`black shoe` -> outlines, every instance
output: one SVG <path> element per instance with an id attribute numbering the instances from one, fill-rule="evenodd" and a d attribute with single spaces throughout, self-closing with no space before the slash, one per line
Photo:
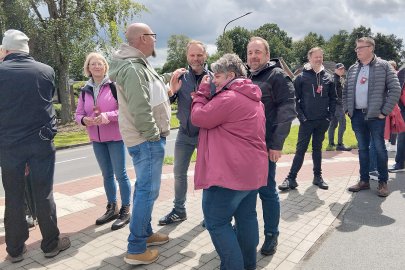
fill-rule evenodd
<path id="1" fill-rule="evenodd" d="M 400 166 L 400 165 L 396 163 L 396 165 L 395 163 L 392 167 L 388 168 L 388 170 L 390 173 L 394 173 L 398 172 L 405 171 L 405 170 L 404 166 Z"/>
<path id="2" fill-rule="evenodd" d="M 17 263 L 22 261 L 23 259 L 24 261 L 24 256 L 22 256 L 26 253 L 27 249 L 26 245 L 24 244 L 23 250 L 21 254 L 17 256 L 14 257 L 10 255 L 8 256 L 9 260 L 13 263 Z"/>
<path id="3" fill-rule="evenodd" d="M 119 216 L 117 220 L 112 224 L 111 229 L 112 230 L 117 230 L 123 227 L 130 222 L 131 215 L 130 214 L 130 205 L 125 205 L 127 206 L 122 206 L 119 212 Z"/>
<path id="4" fill-rule="evenodd" d="M 96 220 L 96 225 L 101 225 L 111 221 L 118 218 L 119 214 L 117 205 L 115 204 L 117 203 L 108 203 L 106 207 L 107 210 L 106 210 L 105 214 Z"/>
<path id="5" fill-rule="evenodd" d="M 338 144 L 336 148 L 337 151 L 351 151 L 352 149 L 353 148 L 346 147 L 342 144 Z"/>
<path id="6" fill-rule="evenodd" d="M 184 213 L 180 213 L 178 212 L 174 209 L 172 209 L 172 211 L 168 214 L 159 220 L 159 224 L 158 225 L 162 226 L 170 224 L 177 222 L 181 222 L 187 219 L 187 216 L 185 212 Z"/>
<path id="7" fill-rule="evenodd" d="M 313 185 L 317 185 L 319 188 L 327 190 L 328 188 L 328 184 L 323 180 L 322 176 L 314 176 L 313 183 Z"/>
<path id="8" fill-rule="evenodd" d="M 279 190 L 284 191 L 291 189 L 295 189 L 298 185 L 296 181 L 296 179 L 291 178 L 287 177 L 287 179 L 286 177 L 282 184 L 278 186 Z"/>
<path id="9" fill-rule="evenodd" d="M 57 256 L 60 252 L 65 250 L 69 248 L 71 245 L 71 243 L 68 237 L 62 237 L 64 238 L 60 238 L 57 245 L 53 250 L 49 252 L 45 252 L 45 254 L 44 254 L 46 258 L 51 258 Z"/>
<path id="10" fill-rule="evenodd" d="M 269 234 L 265 236 L 265 240 L 260 250 L 262 255 L 269 256 L 275 254 L 276 250 L 277 250 L 278 240 L 278 235 L 270 234 Z"/>

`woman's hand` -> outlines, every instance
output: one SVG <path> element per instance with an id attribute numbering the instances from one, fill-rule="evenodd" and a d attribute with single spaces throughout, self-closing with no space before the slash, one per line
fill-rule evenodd
<path id="1" fill-rule="evenodd" d="M 91 126 L 96 125 L 93 118 L 91 117 L 86 117 L 88 116 L 84 117 L 83 116 L 83 120 L 82 118 L 84 124 L 87 126 Z"/>

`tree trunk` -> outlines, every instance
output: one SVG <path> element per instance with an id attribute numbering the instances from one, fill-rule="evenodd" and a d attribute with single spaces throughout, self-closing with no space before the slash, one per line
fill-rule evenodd
<path id="1" fill-rule="evenodd" d="M 72 121 L 72 113 L 71 102 L 70 91 L 67 86 L 68 75 L 68 71 L 65 65 L 61 64 L 56 71 L 57 73 L 58 83 L 57 87 L 59 88 L 60 97 L 59 97 L 62 105 L 61 108 L 61 124 L 65 124 Z"/>

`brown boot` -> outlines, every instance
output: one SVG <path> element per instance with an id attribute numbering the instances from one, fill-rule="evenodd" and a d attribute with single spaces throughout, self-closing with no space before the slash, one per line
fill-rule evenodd
<path id="1" fill-rule="evenodd" d="M 132 254 L 126 253 L 128 254 L 124 257 L 124 261 L 128 264 L 133 265 L 141 265 L 150 264 L 154 262 L 159 258 L 159 254 L 158 250 L 152 250 L 147 248 L 145 252 L 141 254 Z"/>
<path id="2" fill-rule="evenodd" d="M 387 182 L 379 182 L 378 189 L 377 187 L 377 192 L 378 196 L 383 197 L 387 197 L 389 194 L 388 185 L 387 187 Z"/>
<path id="3" fill-rule="evenodd" d="M 363 181 L 359 181 L 358 183 L 348 188 L 348 191 L 355 192 L 359 192 L 361 190 L 365 190 L 370 189 L 370 184 L 367 182 Z"/>

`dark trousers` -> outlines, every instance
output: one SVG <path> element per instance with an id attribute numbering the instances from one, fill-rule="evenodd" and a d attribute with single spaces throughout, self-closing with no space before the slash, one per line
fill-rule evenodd
<path id="1" fill-rule="evenodd" d="M 337 126 L 338 128 L 338 137 L 337 144 L 343 144 L 343 137 L 346 127 L 346 119 L 344 111 L 342 105 L 336 105 L 336 109 L 335 114 L 332 118 L 330 123 L 329 128 L 328 134 L 329 144 L 334 144 L 334 140 L 335 130 Z"/>
<path id="2" fill-rule="evenodd" d="M 298 135 L 298 139 L 296 148 L 296 152 L 294 157 L 292 166 L 289 174 L 289 178 L 295 179 L 298 173 L 302 166 L 304 160 L 305 154 L 308 148 L 309 143 L 312 136 L 312 148 L 313 170 L 315 176 L 320 176 L 322 172 L 321 170 L 322 154 L 322 144 L 325 137 L 325 134 L 329 126 L 329 121 L 325 119 L 320 120 L 308 120 L 300 124 Z"/>
<path id="3" fill-rule="evenodd" d="M 38 139 L 38 141 L 16 145 L 9 147 L 0 149 L 0 157 L 2 173 L 2 180 L 5 193 L 5 213 L 4 220 L 5 230 L 6 250 L 11 256 L 16 257 L 22 253 L 25 242 L 29 237 L 28 226 L 25 217 L 25 167 L 27 163 L 30 167 L 31 185 L 37 211 L 38 222 L 43 239 L 41 243 L 41 249 L 45 252 L 50 252 L 57 246 L 59 237 L 59 231 L 57 225 L 56 207 L 53 196 L 53 181 L 55 162 L 55 148 L 53 142 Z"/>

